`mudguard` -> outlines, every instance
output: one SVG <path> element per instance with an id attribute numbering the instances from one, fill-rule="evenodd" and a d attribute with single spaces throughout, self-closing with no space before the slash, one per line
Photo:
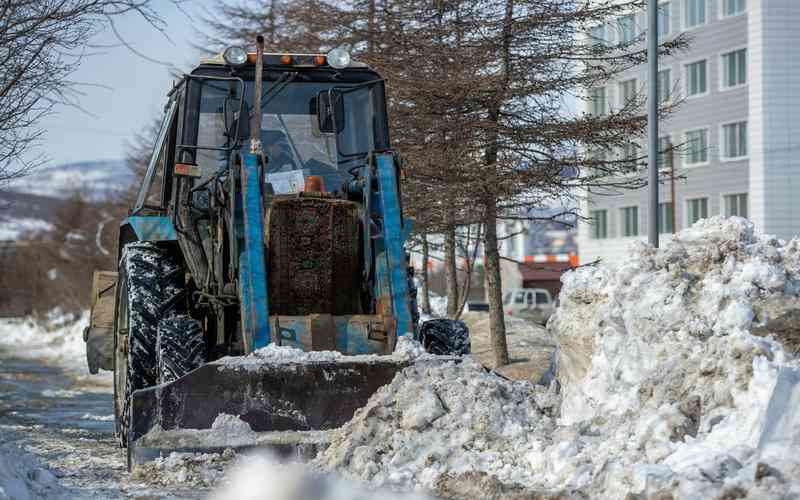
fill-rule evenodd
<path id="1" fill-rule="evenodd" d="M 113 370 L 113 355 L 114 351 L 113 332 L 113 327 L 117 273 L 109 271 L 95 271 L 93 278 L 90 319 L 89 325 L 85 329 L 83 335 L 86 346 L 87 363 L 91 374 L 96 374 L 100 369 Z"/>

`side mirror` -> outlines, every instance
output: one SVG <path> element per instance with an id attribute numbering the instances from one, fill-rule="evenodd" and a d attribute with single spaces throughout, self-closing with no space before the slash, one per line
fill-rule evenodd
<path id="1" fill-rule="evenodd" d="M 316 98 L 312 100 L 312 108 L 316 106 L 316 111 L 319 129 L 322 133 L 338 133 L 344 130 L 344 107 L 341 93 L 334 90 L 320 91 Z"/>
<path id="2" fill-rule="evenodd" d="M 228 97 L 223 104 L 223 112 L 226 130 L 225 135 L 231 139 L 235 138 L 241 140 L 245 140 L 249 138 L 250 134 L 250 120 L 246 109 L 236 109 L 237 106 L 241 105 L 241 101 L 237 99 Z"/>

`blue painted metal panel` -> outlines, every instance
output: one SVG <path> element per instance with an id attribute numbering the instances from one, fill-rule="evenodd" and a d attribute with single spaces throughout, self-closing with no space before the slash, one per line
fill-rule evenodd
<path id="1" fill-rule="evenodd" d="M 409 240 L 414 224 L 413 220 L 407 219 L 403 219 L 403 242 L 407 242 Z"/>
<path id="2" fill-rule="evenodd" d="M 335 350 L 348 355 L 369 354 L 384 354 L 386 349 L 386 342 L 369 339 L 369 321 L 380 323 L 380 316 L 362 315 L 332 316 L 335 333 Z M 310 316 L 279 316 L 272 318 L 271 324 L 280 345 L 293 347 L 302 350 L 308 350 L 313 343 L 310 328 Z"/>
<path id="3" fill-rule="evenodd" d="M 169 217 L 163 216 L 130 216 L 123 220 L 122 225 L 130 225 L 137 237 L 138 241 L 173 241 L 177 240 L 177 235 L 174 227 Z"/>
<path id="4" fill-rule="evenodd" d="M 402 220 L 400 212 L 400 203 L 396 172 L 392 155 L 388 154 L 376 155 L 377 175 L 380 192 L 380 209 L 383 220 L 383 240 L 384 252 L 378 253 L 378 258 L 385 261 L 386 270 L 389 280 L 392 308 L 396 320 L 398 336 L 413 333 L 413 328 L 409 300 Z"/>
<path id="5" fill-rule="evenodd" d="M 253 154 L 246 154 L 242 168 L 242 205 L 244 224 L 244 245 L 239 261 L 239 287 L 242 330 L 248 352 L 266 346 L 270 341 L 270 334 L 267 287 L 267 274 L 265 258 L 262 183 L 260 176 L 257 156 Z"/>

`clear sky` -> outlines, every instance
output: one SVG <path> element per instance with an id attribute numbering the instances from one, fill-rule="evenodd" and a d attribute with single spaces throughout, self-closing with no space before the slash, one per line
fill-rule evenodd
<path id="1" fill-rule="evenodd" d="M 86 48 L 91 54 L 73 75 L 71 80 L 107 87 L 85 86 L 79 89 L 85 94 L 80 99 L 80 105 L 86 112 L 66 106 L 57 107 L 54 114 L 45 118 L 40 124 L 47 132 L 40 149 L 50 160 L 49 164 L 102 159 L 119 159 L 124 157 L 126 140 L 156 117 L 160 116 L 172 79 L 166 66 L 144 59 L 124 46 L 107 48 Z M 167 1 L 155 0 L 159 14 L 166 22 L 169 39 L 136 15 L 130 15 L 117 19 L 116 26 L 121 35 L 139 52 L 152 59 L 170 62 L 185 72 L 197 63 L 199 55 L 192 45 L 197 37 L 195 27 L 201 27 L 201 18 L 212 0 L 189 0 L 182 4 L 183 12 Z M 109 30 L 96 36 L 87 43 L 93 45 L 119 45 L 115 35 Z"/>

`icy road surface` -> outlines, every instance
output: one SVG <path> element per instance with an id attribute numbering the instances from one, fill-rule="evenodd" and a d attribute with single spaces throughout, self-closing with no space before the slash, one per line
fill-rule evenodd
<path id="1" fill-rule="evenodd" d="M 36 457 L 52 472 L 67 491 L 48 498 L 117 498 L 146 496 L 150 498 L 204 498 L 209 490 L 173 485 L 166 487 L 141 482 L 127 473 L 124 450 L 118 447 L 114 435 L 112 388 L 88 378 L 77 377 L 61 368 L 51 366 L 42 361 L 14 358 L 6 351 L 0 350 L 0 444 L 17 445 Z"/>

